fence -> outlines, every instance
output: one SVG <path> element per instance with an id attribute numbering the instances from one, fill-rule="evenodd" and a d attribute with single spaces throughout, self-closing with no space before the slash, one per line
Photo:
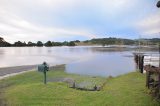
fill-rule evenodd
<path id="1" fill-rule="evenodd" d="M 150 90 L 151 88 L 151 94 L 158 99 L 160 99 L 160 67 L 150 66 L 152 65 L 146 65 L 145 67 L 144 65 L 144 70 L 146 70 L 146 88 L 147 86 Z"/>

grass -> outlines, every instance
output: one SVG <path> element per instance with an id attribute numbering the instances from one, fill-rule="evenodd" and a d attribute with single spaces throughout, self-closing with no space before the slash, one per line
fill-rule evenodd
<path id="1" fill-rule="evenodd" d="M 101 77 L 82 76 L 73 74 L 68 74 L 61 70 L 57 71 L 52 71 L 48 72 L 48 78 L 59 78 L 57 77 L 63 78 L 67 77 L 68 78 L 73 78 L 79 83 L 85 81 L 91 81 L 95 83 L 93 84 L 101 84 L 106 81 L 106 84 L 101 91 L 82 91 L 69 88 L 67 84 L 63 82 L 48 82 L 46 86 L 42 83 L 43 79 L 43 75 L 42 73 L 34 72 L 30 72 L 20 75 L 5 79 L 0 81 L 1 86 L 1 90 L 2 88 L 6 88 L 2 90 L 4 91 L 3 96 L 9 106 L 160 106 L 158 102 L 153 99 L 148 93 L 148 91 L 146 87 L 145 86 L 145 75 L 143 75 L 137 72 L 135 72 L 120 76 L 113 78 L 108 79 Z"/>

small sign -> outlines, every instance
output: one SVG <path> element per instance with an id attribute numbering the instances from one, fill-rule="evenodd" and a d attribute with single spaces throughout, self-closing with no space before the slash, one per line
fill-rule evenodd
<path id="1" fill-rule="evenodd" d="M 43 65 L 38 65 L 38 71 L 41 72 L 49 71 L 49 66 L 47 65 L 41 64 Z"/>
<path id="2" fill-rule="evenodd" d="M 42 63 L 44 64 L 38 65 L 38 70 L 39 72 L 43 72 L 44 74 L 44 83 L 45 85 L 47 81 L 46 80 L 46 72 L 49 71 L 49 66 L 46 62 Z"/>

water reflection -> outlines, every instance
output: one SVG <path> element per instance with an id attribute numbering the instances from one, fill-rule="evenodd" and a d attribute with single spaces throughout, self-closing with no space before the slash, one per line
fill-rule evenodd
<path id="1" fill-rule="evenodd" d="M 127 54 L 130 52 L 124 52 L 122 53 L 116 52 L 109 53 L 97 54 L 93 57 L 89 59 L 87 59 L 83 61 L 74 62 L 67 65 L 66 71 L 70 73 L 75 73 L 87 75 L 100 76 L 115 76 L 130 72 L 135 70 L 135 66 L 134 64 L 133 57 L 124 57 L 123 54 Z"/>
<path id="2" fill-rule="evenodd" d="M 16 66 L 25 65 L 29 65 L 40 64 L 44 61 L 48 62 L 51 65 L 63 64 L 67 64 L 66 67 L 66 72 L 73 73 L 83 74 L 87 75 L 91 75 L 98 76 L 96 75 L 103 76 L 115 76 L 133 71 L 135 66 L 133 57 L 131 57 L 132 53 L 133 52 L 127 49 L 123 50 L 124 49 L 116 50 L 118 49 L 113 50 L 112 48 L 90 47 L 47 47 L 49 48 L 43 47 L 21 47 L 13 48 L 15 47 L 11 47 L 9 48 L 0 48 L 0 59 L 1 59 L 0 63 L 0 67 Z M 124 56 L 126 55 L 131 55 L 129 56 Z"/>
<path id="3" fill-rule="evenodd" d="M 0 56 L 4 55 L 4 51 L 1 47 L 0 50 Z"/>

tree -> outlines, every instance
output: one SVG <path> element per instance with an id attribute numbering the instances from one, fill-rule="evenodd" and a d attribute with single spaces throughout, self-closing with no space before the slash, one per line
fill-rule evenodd
<path id="1" fill-rule="evenodd" d="M 26 46 L 26 45 L 25 41 L 24 43 L 20 41 L 18 41 L 14 43 L 13 46 L 20 47 Z"/>
<path id="2" fill-rule="evenodd" d="M 43 45 L 44 44 L 40 41 L 38 41 L 37 44 L 38 47 L 42 47 Z"/>
<path id="3" fill-rule="evenodd" d="M 66 41 L 65 41 L 61 44 L 64 46 L 68 46 L 69 43 Z"/>
<path id="4" fill-rule="evenodd" d="M 52 45 L 55 46 L 62 46 L 64 45 L 60 42 L 52 42 Z"/>
<path id="5" fill-rule="evenodd" d="M 69 42 L 67 46 L 76 46 L 74 42 L 75 41 L 70 41 L 72 42 Z"/>
<path id="6" fill-rule="evenodd" d="M 158 1 L 157 6 L 159 9 L 160 7 L 160 1 Z"/>
<path id="7" fill-rule="evenodd" d="M 76 43 L 77 43 L 81 42 L 78 40 L 73 41 Z"/>
<path id="8" fill-rule="evenodd" d="M 33 47 L 31 46 L 36 46 L 36 44 L 29 41 L 27 45 L 28 46 Z"/>
<path id="9" fill-rule="evenodd" d="M 11 46 L 11 44 L 7 42 L 1 37 L 0 38 L 0 47 L 7 47 Z"/>
<path id="10" fill-rule="evenodd" d="M 4 40 L 1 36 L 0 38 L 0 42 L 4 42 Z"/>
<path id="11" fill-rule="evenodd" d="M 47 41 L 44 45 L 47 47 L 49 47 L 53 46 L 51 41 Z"/>

